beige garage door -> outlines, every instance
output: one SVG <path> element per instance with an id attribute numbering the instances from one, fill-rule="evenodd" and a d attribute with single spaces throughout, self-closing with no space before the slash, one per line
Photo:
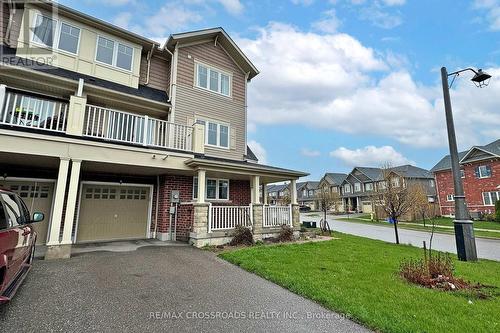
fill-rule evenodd
<path id="1" fill-rule="evenodd" d="M 18 194 L 23 200 L 32 214 L 35 212 L 43 212 L 46 218 L 41 222 L 33 224 L 33 226 L 37 233 L 37 244 L 45 244 L 46 242 L 48 227 L 51 216 L 51 212 L 53 201 L 54 182 L 34 181 L 8 181 L 4 182 L 0 182 L 0 185 Z"/>
<path id="2" fill-rule="evenodd" d="M 372 206 L 371 202 L 363 202 L 362 205 L 362 212 L 365 213 L 372 213 Z"/>
<path id="3" fill-rule="evenodd" d="M 82 189 L 79 216 L 76 238 L 77 242 L 146 238 L 150 201 L 150 187 L 114 186 L 83 184 Z"/>

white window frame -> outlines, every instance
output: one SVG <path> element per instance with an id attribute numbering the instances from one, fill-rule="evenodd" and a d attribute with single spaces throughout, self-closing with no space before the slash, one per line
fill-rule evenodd
<path id="1" fill-rule="evenodd" d="M 495 206 L 496 201 L 499 200 L 500 200 L 500 191 L 491 191 L 489 192 L 482 192 L 483 204 L 485 206 Z M 491 203 L 487 205 L 484 199 L 484 194 L 488 194 Z M 495 199 L 493 196 L 494 194 L 496 197 Z"/>
<path id="2" fill-rule="evenodd" d="M 230 181 L 229 179 L 221 178 L 206 178 L 205 182 L 205 200 L 210 201 L 229 201 L 230 195 Z M 215 199 L 207 197 L 207 186 L 208 180 L 215 180 L 216 182 L 216 197 Z M 228 186 L 227 197 L 226 199 L 220 198 L 219 187 L 219 183 L 222 181 L 227 181 Z M 193 187 L 192 185 L 193 191 L 193 200 L 197 200 L 197 191 L 195 191 L 195 183 L 197 183 L 198 177 L 193 177 Z"/>
<path id="3" fill-rule="evenodd" d="M 362 188 L 361 183 L 358 182 L 354 184 L 354 192 L 361 192 L 362 190 Z"/>
<path id="4" fill-rule="evenodd" d="M 134 68 L 135 52 L 135 48 L 131 45 L 118 40 L 115 38 L 107 36 L 102 34 L 98 34 L 96 38 L 95 49 L 95 54 L 94 58 L 96 63 L 105 66 L 110 67 L 117 70 L 122 71 L 129 73 L 132 73 Z M 113 53 L 112 64 L 108 64 L 97 59 L 97 56 L 99 44 L 99 39 L 101 38 L 107 39 L 114 42 Z M 125 69 L 117 66 L 118 50 L 120 44 L 124 46 L 128 47 L 132 49 L 132 60 L 130 69 Z"/>
<path id="5" fill-rule="evenodd" d="M 32 24 L 31 24 L 30 28 L 34 28 L 36 24 L 38 17 L 44 17 L 54 21 L 55 23 L 55 27 L 53 41 L 53 45 L 51 46 L 39 42 L 34 39 L 35 37 L 34 31 L 30 30 L 30 42 L 34 45 L 49 49 L 56 50 L 60 52 L 69 54 L 74 56 L 79 54 L 81 42 L 82 28 L 78 26 L 64 20 L 48 16 L 41 13 L 36 13 L 33 18 Z M 62 24 L 65 24 L 71 27 L 79 30 L 77 49 L 76 53 L 59 48 L 60 37 L 62 30 Z"/>
<path id="6" fill-rule="evenodd" d="M 363 184 L 365 185 L 365 191 L 368 192 L 373 191 L 373 183 L 367 183 Z M 370 186 L 370 188 L 367 187 Z"/>
<path id="7" fill-rule="evenodd" d="M 343 186 L 344 192 L 345 193 L 351 193 L 351 186 L 350 184 L 346 184 Z M 349 190 L 346 190 L 347 189 Z"/>
<path id="8" fill-rule="evenodd" d="M 488 175 L 483 176 L 481 170 L 481 168 L 486 168 L 489 166 L 487 165 L 481 165 L 479 166 L 478 167 L 479 179 L 488 178 L 492 177 L 491 176 L 491 175 L 492 174 Z M 491 166 L 490 169 L 491 171 Z"/>
<path id="9" fill-rule="evenodd" d="M 213 66 L 197 61 L 195 61 L 195 69 L 194 86 L 197 88 L 202 89 L 209 92 L 220 95 L 225 97 L 232 98 L 232 89 L 233 75 L 230 73 Z M 199 66 L 204 66 L 207 70 L 207 87 L 204 87 L 199 84 L 198 75 L 198 70 Z M 210 87 L 210 77 L 211 71 L 218 72 L 218 87 L 217 91 L 211 90 Z M 222 93 L 222 75 L 225 75 L 229 77 L 229 95 Z"/>
<path id="10" fill-rule="evenodd" d="M 461 178 L 465 178 L 465 170 L 464 169 L 460 169 L 460 174 Z"/>
<path id="11" fill-rule="evenodd" d="M 211 147 L 219 148 L 229 150 L 231 146 L 231 128 L 229 124 L 211 120 L 205 119 L 199 119 L 202 120 L 205 124 L 205 145 Z M 209 123 L 211 123 L 217 125 L 216 139 L 217 143 L 214 145 L 209 143 L 208 141 L 209 127 Z M 228 147 L 220 145 L 220 130 L 221 126 L 223 126 L 227 127 L 228 131 L 228 141 L 227 139 Z"/>
<path id="12" fill-rule="evenodd" d="M 446 201 L 448 202 L 452 202 L 456 201 L 454 199 L 454 195 L 452 194 L 448 194 L 446 198 Z"/>

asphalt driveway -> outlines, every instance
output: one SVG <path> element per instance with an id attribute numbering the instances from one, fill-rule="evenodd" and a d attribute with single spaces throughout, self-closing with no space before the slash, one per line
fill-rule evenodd
<path id="1" fill-rule="evenodd" d="M 33 269 L 11 303 L 0 308 L 0 332 L 7 332 L 153 332 L 164 331 L 179 332 L 186 331 L 249 332 L 277 331 L 296 332 L 313 331 L 346 332 L 366 332 L 364 328 L 347 319 L 278 286 L 219 259 L 212 253 L 189 247 L 143 247 L 131 252 L 97 252 L 81 254 L 68 260 L 43 261 L 36 259 Z"/>

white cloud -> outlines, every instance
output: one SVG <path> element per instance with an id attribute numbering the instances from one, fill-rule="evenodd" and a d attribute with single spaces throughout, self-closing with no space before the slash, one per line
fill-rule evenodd
<path id="1" fill-rule="evenodd" d="M 405 4 L 406 2 L 406 0 L 382 0 L 383 3 L 387 6 L 400 6 Z"/>
<path id="2" fill-rule="evenodd" d="M 500 30 L 500 0 L 474 0 L 473 7 L 479 10 L 485 10 L 487 13 L 487 19 L 491 30 L 498 31 Z"/>
<path id="3" fill-rule="evenodd" d="M 292 3 L 296 5 L 300 5 L 307 6 L 311 5 L 314 1 L 315 0 L 291 0 Z"/>
<path id="4" fill-rule="evenodd" d="M 149 33 L 154 33 L 158 35 L 167 35 L 185 28 L 191 24 L 194 23 L 200 22 L 203 18 L 198 12 L 189 8 L 181 3 L 176 1 L 168 2 L 156 12 L 156 14 L 146 20 L 146 28 Z"/>
<path id="5" fill-rule="evenodd" d="M 261 72 L 249 86 L 249 127 L 254 128 L 259 124 L 298 124 L 320 129 L 332 130 L 354 134 L 373 135 L 390 138 L 405 144 L 418 147 L 447 147 L 441 85 L 426 86 L 416 83 L 409 72 L 404 69 L 405 63 L 369 48 L 347 34 L 317 34 L 310 32 L 303 32 L 289 25 L 273 23 L 261 30 L 256 39 L 241 39 L 237 42 Z M 487 142 L 498 137 L 491 137 L 500 126 L 496 102 L 500 92 L 500 83 L 494 79 L 500 75 L 500 69 L 486 69 L 494 76 L 486 89 L 476 89 L 464 74 L 456 83 L 451 93 L 458 141 L 461 147 Z"/>
<path id="6" fill-rule="evenodd" d="M 329 153 L 331 156 L 340 160 L 345 164 L 352 167 L 357 166 L 363 166 L 380 167 L 388 163 L 391 165 L 396 166 L 410 164 L 415 165 L 415 162 L 408 159 L 398 152 L 391 146 L 383 146 L 379 147 L 373 146 L 365 146 L 367 147 L 351 150 L 343 146 Z"/>
<path id="7" fill-rule="evenodd" d="M 366 7 L 360 11 L 360 19 L 365 20 L 370 22 L 374 25 L 381 28 L 386 29 L 391 29 L 396 27 L 402 24 L 403 20 L 399 14 L 393 14 L 376 7 L 375 5 L 371 7 Z"/>
<path id="8" fill-rule="evenodd" d="M 317 150 L 313 150 L 306 148 L 302 148 L 301 151 L 301 155 L 308 157 L 317 157 L 321 155 L 321 152 Z"/>
<path id="9" fill-rule="evenodd" d="M 267 152 L 266 150 L 261 144 L 254 140 L 249 140 L 247 143 L 250 148 L 259 160 L 260 165 L 261 164 L 266 164 L 267 162 Z"/>
<path id="10" fill-rule="evenodd" d="M 217 0 L 226 10 L 227 11 L 232 14 L 235 15 L 242 13 L 244 8 L 243 4 L 238 0 Z"/>
<path id="11" fill-rule="evenodd" d="M 133 14 L 129 12 L 121 12 L 123 13 L 119 13 L 113 20 L 112 23 L 122 28 L 127 29 L 129 28 Z"/>
<path id="12" fill-rule="evenodd" d="M 332 33 L 336 32 L 338 28 L 341 24 L 342 23 L 336 15 L 336 10 L 332 9 L 327 11 L 324 14 L 324 19 L 323 17 L 320 21 L 313 22 L 312 27 L 316 29 L 317 30 L 328 33 Z"/>

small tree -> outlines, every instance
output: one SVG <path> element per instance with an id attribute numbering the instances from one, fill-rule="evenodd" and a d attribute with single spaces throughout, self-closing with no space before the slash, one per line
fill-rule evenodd
<path id="1" fill-rule="evenodd" d="M 403 179 L 398 175 L 394 173 L 389 165 L 387 165 L 382 168 L 382 181 L 379 185 L 378 194 L 378 200 L 386 213 L 390 218 L 394 226 L 396 244 L 399 244 L 398 222 L 401 217 L 411 211 L 414 206 L 418 196 L 414 186 L 410 183 L 405 183 Z"/>
<path id="2" fill-rule="evenodd" d="M 336 207 L 338 202 L 340 199 L 340 197 L 338 193 L 334 191 L 330 191 L 327 186 L 318 190 L 317 199 L 320 206 L 324 214 L 324 219 L 326 223 L 327 219 L 327 212 L 331 209 L 333 208 L 334 210 L 338 209 Z"/>

